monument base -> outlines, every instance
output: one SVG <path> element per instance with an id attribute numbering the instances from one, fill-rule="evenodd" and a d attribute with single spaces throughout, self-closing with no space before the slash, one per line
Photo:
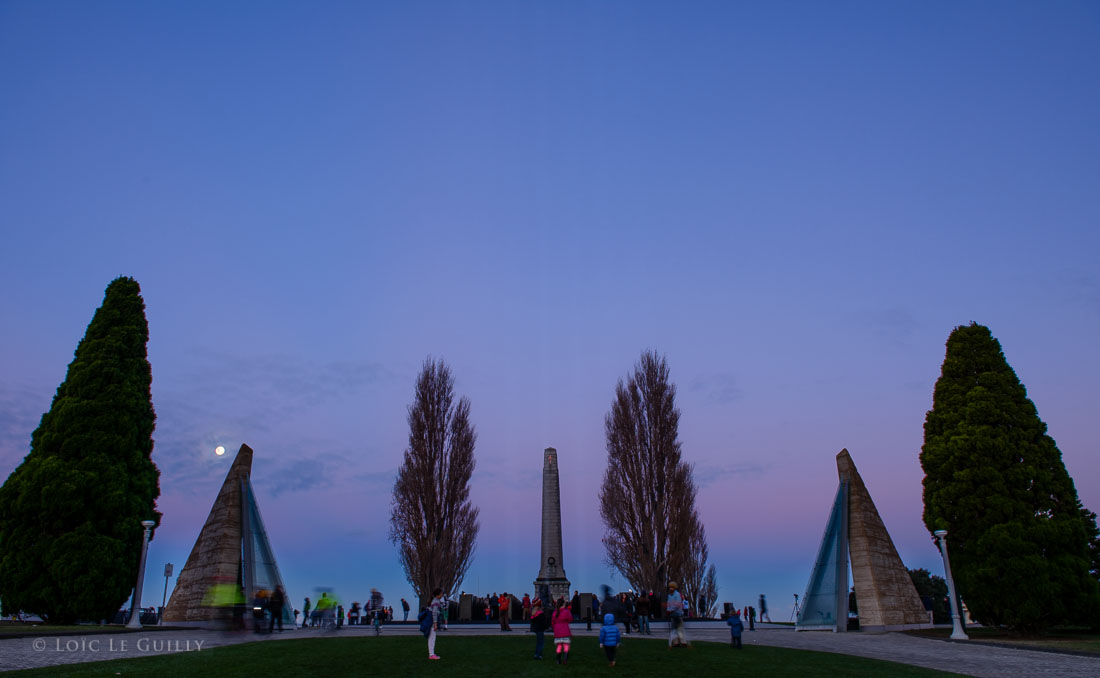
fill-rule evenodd
<path id="1" fill-rule="evenodd" d="M 837 626 L 832 624 L 826 625 L 810 625 L 798 624 L 794 629 L 799 632 L 807 631 L 814 632 L 818 631 L 837 632 L 846 632 L 846 629 L 841 629 Z"/>
<path id="2" fill-rule="evenodd" d="M 544 587 L 549 588 L 550 598 L 553 601 L 563 597 L 568 601 L 571 599 L 570 580 L 563 578 L 544 578 L 542 579 L 536 579 L 533 584 L 536 596 L 541 596 Z"/>
<path id="3" fill-rule="evenodd" d="M 860 631 L 862 632 L 875 634 L 878 633 L 886 633 L 898 631 L 919 630 L 933 629 L 934 625 L 918 623 L 912 624 L 878 625 L 861 626 Z"/>

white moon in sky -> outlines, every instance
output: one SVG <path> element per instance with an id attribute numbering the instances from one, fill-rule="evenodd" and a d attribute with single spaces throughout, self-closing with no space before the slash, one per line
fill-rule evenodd
<path id="1" fill-rule="evenodd" d="M 221 456 L 225 454 L 225 450 L 224 446 L 217 446 L 214 451 L 216 455 Z"/>

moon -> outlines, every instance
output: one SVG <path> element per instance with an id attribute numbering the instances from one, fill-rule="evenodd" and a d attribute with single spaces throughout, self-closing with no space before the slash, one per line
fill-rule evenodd
<path id="1" fill-rule="evenodd" d="M 216 447 L 214 451 L 216 455 L 221 456 L 225 454 L 225 447 L 220 445 Z"/>

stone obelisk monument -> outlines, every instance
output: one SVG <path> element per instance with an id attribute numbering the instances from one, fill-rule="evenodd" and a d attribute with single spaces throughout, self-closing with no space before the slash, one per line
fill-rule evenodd
<path id="1" fill-rule="evenodd" d="M 570 582 L 566 577 L 563 562 L 559 482 L 557 451 L 553 448 L 546 448 L 544 452 L 542 516 L 541 560 L 538 577 L 534 582 L 536 595 L 543 598 L 547 592 L 553 601 L 562 596 L 569 600 L 570 592 Z"/>

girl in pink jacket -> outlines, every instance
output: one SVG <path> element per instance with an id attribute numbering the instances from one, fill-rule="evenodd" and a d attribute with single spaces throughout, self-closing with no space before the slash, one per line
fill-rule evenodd
<path id="1" fill-rule="evenodd" d="M 551 620 L 555 641 L 555 648 L 557 655 L 558 664 L 567 664 L 571 638 L 570 623 L 574 620 L 564 598 L 559 598 L 556 609 Z"/>

